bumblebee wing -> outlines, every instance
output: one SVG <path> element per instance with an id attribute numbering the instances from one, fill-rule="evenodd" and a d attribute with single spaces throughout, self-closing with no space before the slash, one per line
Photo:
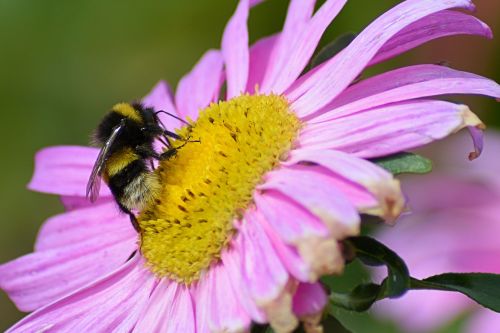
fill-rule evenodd
<path id="1" fill-rule="evenodd" d="M 89 180 L 87 184 L 86 193 L 87 198 L 89 198 L 91 202 L 95 202 L 98 198 L 101 184 L 101 176 L 106 162 L 109 157 L 111 151 L 110 149 L 121 131 L 124 128 L 125 122 L 123 119 L 120 124 L 114 127 L 110 136 L 99 152 L 97 159 L 93 167 Z"/>

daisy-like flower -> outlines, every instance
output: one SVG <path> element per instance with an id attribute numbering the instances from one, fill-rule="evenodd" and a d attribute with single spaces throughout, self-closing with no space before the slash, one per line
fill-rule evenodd
<path id="1" fill-rule="evenodd" d="M 500 148 L 500 133 L 486 132 L 487 152 L 476 162 L 467 164 L 459 153 L 466 137 L 458 136 L 439 145 L 430 153 L 435 163 L 435 171 L 428 177 L 409 177 L 403 180 L 403 187 L 408 195 L 413 214 L 403 217 L 397 226 L 391 230 L 382 229 L 376 237 L 401 255 L 407 264 L 412 275 L 418 278 L 424 278 L 445 272 L 483 272 L 500 273 L 498 232 L 500 232 L 500 177 L 498 173 L 500 158 L 497 153 Z M 474 310 L 464 325 L 463 333 L 496 333 L 500 325 L 500 315 L 488 309 L 482 308 L 460 293 L 417 290 L 409 292 L 399 299 L 377 303 L 374 310 L 379 316 L 395 320 L 403 327 L 405 332 L 431 332 L 467 311 Z"/>
<path id="2" fill-rule="evenodd" d="M 221 50 L 210 50 L 179 83 L 174 97 L 165 83 L 160 82 L 142 102 L 147 106 L 173 113 L 191 122 L 189 130 L 174 118 L 162 118 L 167 127 L 199 141 L 185 145 L 172 160 L 162 161 L 156 170 L 164 186 L 156 202 L 139 213 L 140 234 L 134 232 L 127 217 L 118 212 L 107 189 L 96 206 L 85 201 L 85 186 L 98 151 L 83 147 L 52 147 L 39 153 L 30 189 L 59 194 L 69 211 L 46 221 L 38 237 L 34 253 L 0 266 L 0 284 L 21 310 L 37 310 L 12 327 L 8 332 L 247 332 L 252 322 L 271 324 L 277 332 L 291 332 L 302 319 L 308 331 L 314 332 L 327 298 L 317 279 L 322 275 L 342 272 L 343 260 L 338 241 L 359 233 L 360 213 L 369 213 L 393 221 L 405 206 L 398 182 L 387 172 L 365 160 L 424 145 L 467 127 L 471 131 L 477 149 L 472 155 L 480 154 L 482 123 L 467 106 L 428 98 L 435 95 L 472 93 L 500 97 L 500 87 L 489 79 L 439 66 L 423 65 L 402 68 L 352 84 L 364 68 L 393 57 L 427 41 L 446 35 L 469 34 L 492 37 L 488 26 L 472 16 L 449 9 L 473 9 L 469 0 L 407 0 L 372 22 L 344 51 L 301 76 L 327 26 L 344 6 L 347 0 L 328 0 L 314 13 L 314 0 L 291 0 L 283 30 L 248 47 L 247 17 L 251 6 L 258 1 L 241 0 L 224 31 Z"/>

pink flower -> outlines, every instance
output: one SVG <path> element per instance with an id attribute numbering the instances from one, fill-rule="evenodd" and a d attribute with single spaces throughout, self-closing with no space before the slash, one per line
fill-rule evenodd
<path id="1" fill-rule="evenodd" d="M 483 272 L 500 273 L 500 245 L 498 241 L 500 230 L 500 178 L 498 171 L 500 160 L 497 152 L 500 147 L 500 134 L 488 131 L 486 138 L 488 149 L 482 157 L 472 163 L 466 163 L 461 154 L 460 146 L 467 139 L 462 136 L 438 146 L 432 155 L 437 170 L 427 177 L 412 177 L 403 182 L 404 191 L 409 194 L 409 202 L 414 213 L 403 218 L 393 230 L 384 230 L 376 237 L 397 252 L 406 261 L 413 276 L 422 278 L 446 272 Z M 481 308 L 466 297 L 458 293 L 429 291 L 412 291 L 399 299 L 382 302 L 376 306 L 376 313 L 382 316 L 394 319 L 403 326 L 406 332 L 427 332 L 440 326 L 453 319 L 465 310 L 475 310 L 464 332 L 477 333 L 497 332 L 500 325 L 500 315 L 487 309 Z"/>
<path id="2" fill-rule="evenodd" d="M 340 273 L 344 265 L 338 241 L 359 233 L 359 212 L 382 216 L 392 222 L 405 206 L 398 181 L 385 171 L 365 160 L 425 145 L 466 127 L 472 131 L 478 155 L 481 147 L 481 122 L 466 106 L 428 98 L 445 94 L 480 94 L 500 98 L 500 86 L 485 78 L 432 64 L 402 68 L 352 84 L 353 80 L 367 67 L 393 57 L 427 41 L 446 35 L 469 34 L 491 37 L 490 28 L 475 18 L 451 8 L 473 9 L 469 0 L 407 0 L 373 22 L 341 53 L 300 77 L 327 26 L 343 7 L 347 0 L 327 0 L 315 13 L 313 0 L 292 0 L 283 30 L 248 47 L 247 19 L 251 5 L 258 1 L 241 0 L 223 35 L 221 50 L 210 50 L 179 83 L 174 97 L 162 81 L 143 100 L 144 105 L 174 113 L 193 122 L 191 130 L 182 127 L 178 132 L 200 139 L 200 144 L 188 144 L 172 159 L 161 163 L 158 173 L 165 185 L 157 204 L 144 210 L 138 217 L 141 228 L 140 238 L 132 229 L 128 218 L 118 213 L 107 188 L 102 192 L 100 202 L 91 206 L 85 199 L 85 186 L 97 154 L 96 148 L 58 147 L 39 152 L 30 189 L 60 195 L 68 211 L 47 221 L 40 231 L 34 253 L 0 266 L 0 284 L 21 310 L 36 311 L 11 328 L 8 332 L 122 332 L 245 332 L 252 322 L 271 323 L 277 332 L 291 332 L 299 319 L 306 321 L 308 329 L 313 333 L 327 299 L 317 280 L 322 274 Z M 167 128 L 175 129 L 183 125 L 173 118 L 162 118 Z M 224 81 L 227 87 L 225 100 L 217 103 Z"/>

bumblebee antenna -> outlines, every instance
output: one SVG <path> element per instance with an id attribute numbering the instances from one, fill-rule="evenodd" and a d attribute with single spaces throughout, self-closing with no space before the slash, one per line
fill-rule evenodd
<path id="1" fill-rule="evenodd" d="M 160 110 L 155 112 L 156 116 L 159 113 L 163 113 L 172 117 L 182 122 L 187 125 L 191 125 L 189 123 L 179 117 L 176 116 L 171 113 L 168 112 L 163 110 Z M 160 122 L 161 124 L 161 121 Z"/>

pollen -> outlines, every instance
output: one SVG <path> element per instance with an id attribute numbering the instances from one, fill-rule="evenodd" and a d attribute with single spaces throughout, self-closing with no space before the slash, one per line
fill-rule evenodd
<path id="1" fill-rule="evenodd" d="M 265 173 L 277 167 L 292 147 L 300 127 L 300 121 L 289 109 L 289 105 L 285 97 L 274 95 L 242 95 L 231 100 L 212 104 L 200 112 L 198 119 L 176 132 L 184 139 L 172 142 L 173 147 L 180 147 L 171 159 L 161 161 L 157 169 L 162 183 L 162 191 L 154 203 L 142 211 L 138 218 L 141 231 L 141 250 L 151 271 L 160 277 L 166 277 L 187 284 L 197 280 L 211 265 L 219 260 L 222 252 L 236 232 L 234 226 L 248 207 L 252 205 L 252 194 L 256 186 L 261 183 Z"/>

